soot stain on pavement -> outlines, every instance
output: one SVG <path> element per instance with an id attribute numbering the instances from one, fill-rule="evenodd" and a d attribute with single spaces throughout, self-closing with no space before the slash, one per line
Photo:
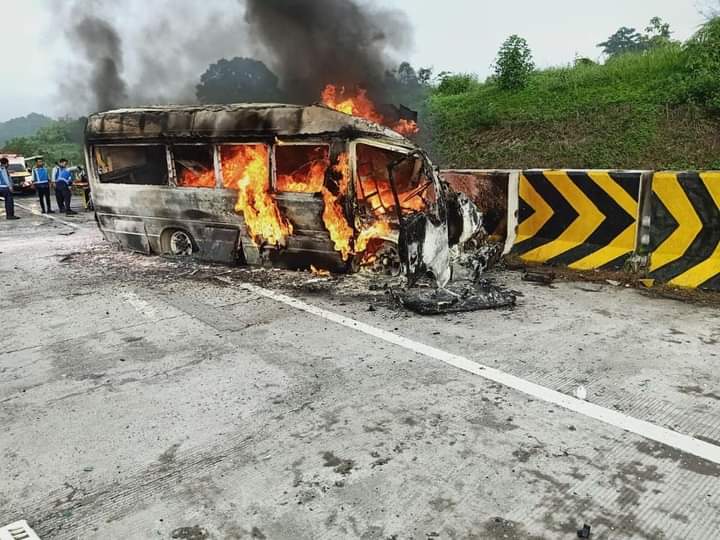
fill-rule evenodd
<path id="1" fill-rule="evenodd" d="M 677 386 L 676 388 L 682 393 L 687 395 L 703 397 L 720 401 L 720 394 L 712 392 L 706 392 L 706 390 L 701 387 L 697 385 L 688 385 L 686 386 Z"/>
<path id="2" fill-rule="evenodd" d="M 158 461 L 162 464 L 166 465 L 171 463 L 175 461 L 176 455 L 178 450 L 182 443 L 176 443 L 172 445 L 164 452 L 158 457 Z"/>
<path id="3" fill-rule="evenodd" d="M 658 473 L 657 466 L 651 465 L 645 465 L 638 461 L 632 461 L 616 468 L 615 473 L 610 477 L 610 481 L 616 486 L 619 491 L 618 500 L 624 505 L 636 505 L 640 500 L 642 495 L 649 490 L 647 483 L 661 483 L 664 477 L 663 474 Z"/>
<path id="4" fill-rule="evenodd" d="M 181 527 L 176 529 L 172 531 L 171 536 L 172 539 L 190 540 L 204 540 L 210 538 L 209 532 L 204 528 L 203 528 L 198 525 L 188 527 Z"/>
<path id="5" fill-rule="evenodd" d="M 472 538 L 494 540 L 498 539 L 509 540 L 543 540 L 543 537 L 529 534 L 523 525 L 517 522 L 506 519 L 498 516 L 490 519 L 486 521 L 481 525 L 480 534 L 473 534 L 467 537 Z"/>
<path id="6" fill-rule="evenodd" d="M 355 461 L 350 459 L 342 459 L 338 457 L 331 451 L 327 451 L 322 454 L 324 462 L 324 467 L 333 467 L 334 472 L 346 476 L 350 474 L 355 467 Z"/>
<path id="7" fill-rule="evenodd" d="M 671 447 L 651 441 L 642 441 L 635 443 L 636 450 L 644 454 L 659 459 L 663 459 L 672 461 L 676 463 L 682 468 L 703 476 L 720 477 L 720 465 L 686 453 Z"/>

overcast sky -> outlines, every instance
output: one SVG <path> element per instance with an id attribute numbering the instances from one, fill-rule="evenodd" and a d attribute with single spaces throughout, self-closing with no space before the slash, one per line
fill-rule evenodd
<path id="1" fill-rule="evenodd" d="M 385 0 L 375 5 L 394 7 L 406 12 L 414 29 L 414 47 L 405 54 L 415 66 L 433 66 L 435 71 L 472 72 L 483 76 L 487 75 L 499 46 L 508 35 L 516 33 L 527 39 L 539 67 L 568 64 L 577 55 L 599 58 L 600 50 L 595 46 L 622 25 L 644 29 L 651 17 L 658 15 L 671 24 L 675 37 L 684 40 L 694 32 L 703 20 L 698 11 L 699 0 L 605 0 L 601 2 L 577 0 L 445 0 L 439 1 Z M 65 38 L 60 30 L 63 21 L 54 16 L 59 0 L 0 0 L 3 10 L 4 74 L 0 90 L 0 121 L 38 111 L 56 117 L 70 112 L 58 97 L 59 82 L 65 77 L 61 72 L 72 52 L 73 43 Z M 161 0 L 118 0 L 117 25 L 127 27 L 143 16 L 151 17 L 152 6 Z M 126 74 L 131 83 L 133 73 L 132 44 L 126 40 Z M 218 6 L 228 0 L 173 0 L 193 4 L 192 9 L 210 5 Z M 239 50 L 227 51 L 226 56 L 249 54 L 238 39 Z M 187 31 L 193 32 L 192 20 L 182 19 Z"/>

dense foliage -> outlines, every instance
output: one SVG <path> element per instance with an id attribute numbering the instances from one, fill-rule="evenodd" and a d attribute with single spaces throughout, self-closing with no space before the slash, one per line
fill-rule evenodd
<path id="1" fill-rule="evenodd" d="M 684 77 L 687 86 L 686 90 L 689 97 L 695 102 L 716 113 L 720 113 L 720 17 L 711 20 L 698 31 L 685 45 L 685 53 L 686 63 Z"/>
<path id="2" fill-rule="evenodd" d="M 4 152 L 21 154 L 26 157 L 42 155 L 47 164 L 52 164 L 64 157 L 69 160 L 71 165 L 83 165 L 84 161 L 82 145 L 85 122 L 85 118 L 77 119 L 63 119 L 54 121 L 38 130 L 34 135 L 25 137 L 16 137 L 6 142 L 3 149 Z"/>
<path id="3" fill-rule="evenodd" d="M 428 101 L 426 122 L 432 134 L 430 140 L 435 159 L 444 166 L 515 168 L 530 167 L 629 168 L 720 168 L 718 145 L 720 102 L 720 18 L 709 22 L 685 45 L 666 39 L 670 31 L 660 20 L 654 45 L 632 53 L 612 55 L 603 65 L 580 58 L 571 66 L 531 72 L 523 89 L 506 90 L 494 76 L 482 84 L 464 74 L 448 77 L 439 84 Z"/>

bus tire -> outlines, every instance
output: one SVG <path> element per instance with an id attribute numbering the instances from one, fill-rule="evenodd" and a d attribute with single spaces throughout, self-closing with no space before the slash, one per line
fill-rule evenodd
<path id="1" fill-rule="evenodd" d="M 186 257 L 190 256 L 196 251 L 194 239 L 190 233 L 182 229 L 168 229 L 162 233 L 161 243 L 163 254 L 178 257 Z"/>

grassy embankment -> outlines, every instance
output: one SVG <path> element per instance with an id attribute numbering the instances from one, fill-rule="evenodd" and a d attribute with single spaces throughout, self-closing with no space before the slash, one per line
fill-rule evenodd
<path id="1" fill-rule="evenodd" d="M 686 98 L 683 50 L 678 46 L 669 46 L 642 54 L 621 56 L 601 65 L 578 65 L 574 67 L 549 69 L 535 72 L 524 90 L 504 92 L 493 82 L 480 83 L 467 79 L 444 90 L 442 86 L 435 90 L 426 103 L 426 121 L 430 132 L 427 137 L 436 160 L 445 167 L 512 168 L 548 167 L 583 168 L 672 169 L 720 168 L 720 120 Z"/>

